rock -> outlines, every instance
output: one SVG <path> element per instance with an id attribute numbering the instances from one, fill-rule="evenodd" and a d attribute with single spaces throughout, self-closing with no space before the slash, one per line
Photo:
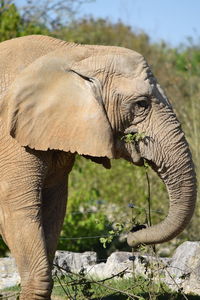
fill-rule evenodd
<path id="1" fill-rule="evenodd" d="M 0 290 L 17 285 L 20 283 L 20 277 L 18 273 L 14 258 L 10 257 L 5 257 L 7 258 L 0 258 Z"/>
<path id="2" fill-rule="evenodd" d="M 76 253 L 65 251 L 57 251 L 54 261 L 54 265 L 58 265 L 58 268 L 54 267 L 53 274 L 61 274 L 65 270 L 70 272 L 77 273 L 77 274 L 81 272 L 90 277 L 95 278 L 103 279 L 111 277 L 116 275 L 120 273 L 121 277 L 130 277 L 134 274 L 143 276 L 148 277 L 150 273 L 154 270 L 154 278 L 159 277 L 162 270 L 161 264 L 164 267 L 168 266 L 171 260 L 167 258 L 160 258 L 148 255 L 142 255 L 138 253 L 134 253 L 134 257 L 132 252 L 115 252 L 110 255 L 105 263 L 97 263 L 97 254 L 93 252 Z"/>
<path id="3" fill-rule="evenodd" d="M 106 263 L 101 263 L 96 265 L 92 268 L 87 270 L 89 275 L 96 278 L 104 279 L 125 271 L 125 273 L 127 277 L 131 276 L 132 272 L 132 263 L 129 259 L 129 257 L 133 254 L 129 252 L 113 252 L 108 258 Z"/>
<path id="4" fill-rule="evenodd" d="M 96 252 L 89 251 L 87 252 L 81 253 L 77 253 L 66 251 L 56 251 L 56 254 L 54 260 L 54 265 L 60 266 L 57 269 L 55 266 L 53 273 L 55 276 L 55 272 L 63 273 L 61 272 L 65 270 L 70 271 L 75 273 L 79 273 L 86 270 L 97 263 L 97 256 Z"/>
<path id="5" fill-rule="evenodd" d="M 88 271 L 88 275 L 96 278 L 103 279 L 114 276 L 120 273 L 120 277 L 126 277 L 124 278 L 132 277 L 134 273 L 134 275 L 141 275 L 145 277 L 148 277 L 150 273 L 154 270 L 154 278 L 159 277 L 161 272 L 160 269 L 161 264 L 168 265 L 171 260 L 167 258 L 157 258 L 153 256 L 147 255 L 142 255 L 138 253 L 124 252 L 119 252 L 115 252 L 111 254 L 108 258 L 106 263 L 101 263 L 94 266 Z M 120 278 L 118 276 L 114 278 Z M 159 263 L 159 268 L 158 266 Z"/>
<path id="6" fill-rule="evenodd" d="M 97 256 L 95 252 L 76 253 L 65 251 L 57 251 L 55 259 L 53 264 L 60 266 L 62 269 L 76 273 L 79 273 L 83 271 L 86 275 L 94 277 L 103 279 L 117 274 L 126 270 L 126 276 L 131 276 L 132 272 L 132 263 L 128 258 L 133 254 L 129 252 L 115 252 L 110 255 L 107 260 L 106 263 L 102 262 L 103 263 L 97 263 Z M 55 268 L 53 273 L 57 272 L 59 268 Z"/>
<path id="7" fill-rule="evenodd" d="M 193 293 L 200 296 L 200 242 L 191 242 L 187 241 L 180 245 L 176 250 L 172 258 L 172 260 L 169 266 L 166 270 L 165 278 L 164 281 L 171 289 L 175 290 L 182 289 L 185 294 Z"/>
<path id="8" fill-rule="evenodd" d="M 98 263 L 97 254 L 93 252 L 76 253 L 65 251 L 57 251 L 54 261 L 54 264 L 65 270 L 75 273 L 82 273 L 94 279 L 103 279 L 115 276 L 116 279 L 123 277 L 129 277 L 137 275 L 143 276 L 146 278 L 152 278 L 152 280 L 165 282 L 172 290 L 182 289 L 182 291 L 186 294 L 194 293 L 192 294 L 200 295 L 200 242 L 185 242 L 177 248 L 172 258 L 164 258 L 148 255 L 141 255 L 140 253 L 122 252 L 115 252 L 111 254 L 105 262 Z M 20 278 L 18 274 L 14 259 L 10 257 L 0 259 L 0 289 L 2 289 L 16 285 L 20 282 Z M 54 267 L 53 274 L 60 274 L 63 272 L 58 268 Z M 116 276 L 119 272 L 122 276 Z"/>
<path id="9" fill-rule="evenodd" d="M 108 258 L 106 263 L 106 267 L 107 277 L 110 276 L 115 275 L 119 273 L 124 272 L 126 269 L 126 275 L 130 275 L 131 276 L 133 272 L 133 267 L 132 269 L 133 264 L 132 263 L 129 259 L 131 257 L 132 253 L 128 252 L 113 252 Z"/>

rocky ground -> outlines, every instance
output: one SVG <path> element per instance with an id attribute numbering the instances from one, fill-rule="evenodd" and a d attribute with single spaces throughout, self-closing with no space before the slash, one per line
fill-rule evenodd
<path id="1" fill-rule="evenodd" d="M 176 291 L 180 289 L 186 294 L 191 294 L 200 295 L 200 242 L 185 242 L 177 248 L 174 254 L 171 258 L 164 258 L 137 253 L 125 252 L 116 252 L 112 253 L 105 262 L 99 262 L 95 252 L 75 253 L 64 251 L 57 251 L 54 263 L 59 267 L 53 269 L 53 274 L 57 273 L 58 274 L 66 270 L 71 272 L 84 274 L 92 278 L 100 278 L 102 279 L 114 276 L 120 273 L 120 277 L 130 277 L 134 275 L 141 275 L 145 277 L 152 276 L 153 280 L 157 281 L 161 280 L 173 290 Z M 13 257 L 0 258 L 0 289 L 13 286 L 20 282 L 20 278 L 17 271 Z M 59 300 L 59 297 L 53 299 L 55 300 Z"/>

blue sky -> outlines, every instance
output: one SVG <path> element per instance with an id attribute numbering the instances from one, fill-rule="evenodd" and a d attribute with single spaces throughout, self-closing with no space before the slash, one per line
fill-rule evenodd
<path id="1" fill-rule="evenodd" d="M 141 30 L 145 31 L 150 37 L 153 42 L 164 40 L 172 46 L 177 46 L 183 43 L 187 43 L 187 38 L 192 37 L 195 43 L 200 44 L 200 0 L 97 0 L 84 4 L 81 9 L 79 16 L 86 16 L 103 17 L 115 22 L 119 20 L 123 21 L 126 24 L 131 26 L 134 30 L 139 32 Z M 24 0 L 17 0 L 16 3 L 20 4 L 24 2 Z"/>

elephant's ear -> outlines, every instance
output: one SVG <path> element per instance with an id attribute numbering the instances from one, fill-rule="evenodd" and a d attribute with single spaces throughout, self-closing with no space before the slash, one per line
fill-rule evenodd
<path id="1" fill-rule="evenodd" d="M 46 57 L 40 58 L 23 70 L 11 86 L 4 100 L 3 111 L 6 118 L 7 127 L 11 136 L 17 140 L 23 146 L 28 146 L 37 150 L 41 150 L 54 149 L 68 151 L 91 156 L 105 156 L 111 158 L 113 157 L 113 134 L 102 103 L 100 83 L 95 79 L 89 78 L 74 71 L 66 64 L 66 60 L 62 57 L 59 58 L 46 55 Z"/>

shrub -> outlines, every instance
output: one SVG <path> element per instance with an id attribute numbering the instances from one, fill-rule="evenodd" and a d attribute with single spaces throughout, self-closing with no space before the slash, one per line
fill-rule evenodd
<path id="1" fill-rule="evenodd" d="M 100 257 L 105 256 L 106 252 L 102 245 L 99 241 L 100 236 L 106 236 L 111 226 L 106 215 L 101 211 L 101 204 L 98 204 L 97 195 L 95 190 L 91 190 L 91 192 L 82 194 L 81 192 L 75 193 L 69 200 L 69 205 L 67 214 L 65 218 L 64 223 L 59 242 L 58 249 L 72 251 L 76 252 L 93 251 L 97 252 Z"/>

